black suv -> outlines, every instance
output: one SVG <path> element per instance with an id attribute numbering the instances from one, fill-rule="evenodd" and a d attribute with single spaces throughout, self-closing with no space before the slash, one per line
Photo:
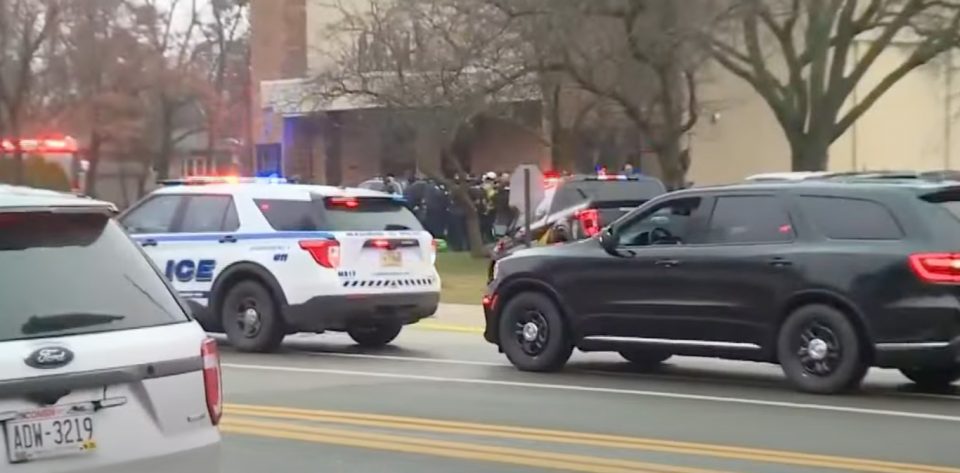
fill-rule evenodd
<path id="1" fill-rule="evenodd" d="M 499 261 L 484 300 L 486 316 L 485 339 L 498 345 L 517 368 L 535 371 L 560 370 L 575 347 L 585 351 L 617 351 L 629 361 L 652 368 L 673 355 L 704 356 L 779 363 L 790 380 L 802 391 L 831 394 L 858 386 L 870 366 L 898 368 L 915 383 L 942 388 L 960 379 L 960 182 L 855 179 L 743 185 L 679 191 L 654 199 L 605 228 L 597 238 L 565 245 L 525 250 Z"/>

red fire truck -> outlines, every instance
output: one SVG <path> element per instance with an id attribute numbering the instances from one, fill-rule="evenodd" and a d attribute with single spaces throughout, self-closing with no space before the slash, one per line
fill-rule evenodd
<path id="1" fill-rule="evenodd" d="M 24 158 L 33 157 L 41 157 L 47 162 L 57 164 L 62 167 L 71 184 L 72 191 L 79 194 L 85 193 L 86 184 L 86 174 L 89 169 L 89 162 L 82 157 L 76 140 L 69 136 L 60 136 L 56 137 L 34 138 L 22 138 L 18 140 L 4 139 L 0 140 L 0 159 L 12 159 L 18 147 Z"/>

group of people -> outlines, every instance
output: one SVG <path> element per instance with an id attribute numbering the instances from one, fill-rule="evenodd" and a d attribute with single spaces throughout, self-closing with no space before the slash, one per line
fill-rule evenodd
<path id="1" fill-rule="evenodd" d="M 476 212 L 483 242 L 492 243 L 495 238 L 493 229 L 496 222 L 508 220 L 511 212 L 509 204 L 509 173 L 488 172 L 479 177 L 467 176 L 462 181 L 458 176 L 449 183 L 453 185 L 465 185 L 472 205 L 465 205 L 446 184 L 434 179 L 408 176 L 403 183 L 390 174 L 384 178 L 385 191 L 403 195 L 408 205 L 424 226 L 435 238 L 444 239 L 451 251 L 464 251 L 469 250 L 467 227 L 468 212 Z"/>

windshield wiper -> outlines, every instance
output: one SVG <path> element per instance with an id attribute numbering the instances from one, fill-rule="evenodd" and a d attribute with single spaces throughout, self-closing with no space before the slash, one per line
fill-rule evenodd
<path id="1" fill-rule="evenodd" d="M 387 231 L 406 231 L 411 230 L 411 228 L 407 226 L 398 224 L 389 224 L 385 226 L 384 230 Z"/>
<path id="2" fill-rule="evenodd" d="M 21 328 L 21 332 L 26 335 L 31 335 L 49 332 L 56 332 L 71 329 L 112 323 L 124 319 L 126 316 L 118 315 L 87 313 L 79 313 L 71 313 L 55 314 L 39 316 L 35 315 L 28 318 Z"/>

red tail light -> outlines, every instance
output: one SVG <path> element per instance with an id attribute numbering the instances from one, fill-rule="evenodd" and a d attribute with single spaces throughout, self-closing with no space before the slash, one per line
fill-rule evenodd
<path id="1" fill-rule="evenodd" d="M 385 249 L 390 247 L 390 241 L 382 239 L 378 239 L 376 240 L 372 240 L 370 243 L 371 246 L 375 248 L 381 249 Z"/>
<path id="2" fill-rule="evenodd" d="M 580 223 L 585 234 L 589 237 L 591 237 L 599 233 L 600 229 L 599 218 L 599 213 L 597 209 L 586 209 L 577 212 L 576 216 Z"/>
<path id="3" fill-rule="evenodd" d="M 209 416 L 213 425 L 218 425 L 223 413 L 223 401 L 222 380 L 220 360 L 218 346 L 215 340 L 208 338 L 202 343 L 201 352 L 203 367 L 203 376 L 207 407 Z"/>
<path id="4" fill-rule="evenodd" d="M 338 241 L 334 240 L 305 240 L 298 242 L 301 248 L 309 252 L 316 262 L 322 266 L 329 268 L 335 268 L 339 266 L 340 262 L 340 246 Z"/>
<path id="5" fill-rule="evenodd" d="M 960 253 L 920 253 L 910 255 L 909 260 L 910 267 L 919 278 L 926 282 L 935 283 L 945 283 L 960 284 Z"/>

